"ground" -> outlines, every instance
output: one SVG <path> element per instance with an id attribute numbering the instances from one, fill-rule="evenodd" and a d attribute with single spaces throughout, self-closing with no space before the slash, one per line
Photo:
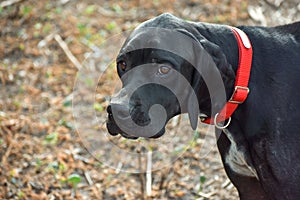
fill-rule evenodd
<path id="1" fill-rule="evenodd" d="M 162 161 L 168 165 L 152 172 L 152 194 L 147 196 L 145 187 L 147 180 L 145 173 L 134 173 L 126 163 L 131 162 L 125 155 L 124 162 L 118 156 L 110 157 L 107 151 L 103 153 L 104 143 L 96 140 L 101 135 L 106 134 L 105 123 L 106 118 L 105 109 L 110 95 L 116 90 L 118 81 L 114 68 L 105 59 L 117 53 L 122 31 L 130 30 L 140 23 L 163 12 L 169 12 L 185 19 L 233 25 L 276 25 L 300 20 L 300 5 L 297 0 L 276 0 L 254 1 L 228 0 L 224 1 L 214 0 L 189 1 L 161 0 L 148 1 L 144 0 L 120 1 L 89 0 L 85 1 L 73 0 L 41 0 L 13 1 L 0 1 L 0 160 L 0 199 L 205 199 L 237 199 L 237 192 L 226 176 L 217 151 L 213 134 L 206 133 L 209 128 L 200 124 L 197 132 L 191 132 L 184 117 L 172 121 L 168 126 L 169 135 L 158 141 L 159 147 L 152 141 L 143 140 L 135 141 L 128 141 L 121 138 L 109 138 L 110 143 L 138 152 L 143 150 L 141 144 L 154 145 L 150 148 L 161 148 L 162 144 L 167 145 L 163 159 L 169 159 L 169 154 L 175 155 L 170 162 Z M 93 107 L 98 116 L 95 124 L 84 131 L 72 107 L 72 99 L 77 93 L 73 91 L 80 76 L 79 70 L 87 65 L 83 62 L 91 52 L 99 56 L 94 60 L 106 63 L 108 67 L 96 84 L 97 86 Z M 179 135 L 190 131 L 190 136 L 185 139 Z M 108 167 L 118 160 L 122 161 L 114 168 Z M 113 35 L 117 35 L 117 45 L 113 46 Z M 85 84 L 93 85 L 93 80 L 86 79 Z M 137 161 L 138 167 L 142 169 L 145 163 Z M 100 52 L 107 46 L 113 47 L 105 50 L 106 55 Z M 167 143 L 172 135 L 172 144 Z M 99 158 L 94 152 L 101 153 Z M 185 142 L 183 148 L 179 143 Z M 86 62 L 93 60 L 89 57 Z"/>

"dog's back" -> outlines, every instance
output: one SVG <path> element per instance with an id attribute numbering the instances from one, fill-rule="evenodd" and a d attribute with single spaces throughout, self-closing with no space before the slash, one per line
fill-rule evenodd
<path id="1" fill-rule="evenodd" d="M 275 27 L 277 29 L 282 32 L 287 34 L 291 34 L 294 35 L 296 40 L 299 41 L 300 41 L 300 21 L 298 22 L 296 22 L 291 24 Z"/>

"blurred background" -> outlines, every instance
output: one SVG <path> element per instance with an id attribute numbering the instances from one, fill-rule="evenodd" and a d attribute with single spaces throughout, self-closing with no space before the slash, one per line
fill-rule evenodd
<path id="1" fill-rule="evenodd" d="M 190 20 L 233 25 L 253 25 L 274 26 L 300 20 L 300 4 L 298 0 L 256 0 L 252 1 L 232 0 L 194 0 L 186 1 L 164 0 L 121 0 L 117 1 L 91 0 L 82 1 L 74 0 L 0 0 L 0 7 L 0 195 L 0 199 L 141 199 L 237 199 L 237 192 L 226 176 L 216 149 L 214 136 L 204 141 L 201 135 L 208 127 L 200 126 L 194 143 L 171 166 L 152 173 L 151 195 L 145 193 L 145 174 L 126 173 L 106 166 L 89 154 L 76 132 L 72 111 L 72 92 L 78 70 L 82 68 L 82 63 L 90 53 L 94 53 L 111 37 L 124 31 L 131 30 L 140 23 L 164 12 L 169 12 L 179 17 Z M 99 113 L 98 117 L 100 122 L 99 133 L 105 133 L 107 96 L 111 95 L 118 78 L 112 66 L 98 84 L 101 91 L 95 97 L 94 109 Z M 213 146 L 206 157 L 200 158 L 197 151 Z M 176 122 L 168 128 L 179 131 Z M 112 53 L 117 53 L 118 49 L 111 49 Z M 201 147 L 204 142 L 209 145 Z M 103 60 L 106 55 L 101 55 Z"/>

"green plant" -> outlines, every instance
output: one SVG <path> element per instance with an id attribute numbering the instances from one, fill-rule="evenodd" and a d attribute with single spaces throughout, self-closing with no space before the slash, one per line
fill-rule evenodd
<path id="1" fill-rule="evenodd" d="M 18 197 L 18 199 L 24 199 L 25 197 L 25 193 L 24 192 L 20 190 L 17 195 Z"/>
<path id="2" fill-rule="evenodd" d="M 28 16 L 32 11 L 32 7 L 28 6 L 24 6 L 23 8 L 22 6 L 21 13 L 23 16 Z"/>
<path id="3" fill-rule="evenodd" d="M 115 4 L 112 6 L 112 8 L 115 12 L 119 14 L 122 13 L 123 10 L 122 9 L 120 6 L 121 5 Z"/>
<path id="4" fill-rule="evenodd" d="M 55 10 L 56 15 L 57 14 L 61 14 L 63 10 L 62 7 L 56 7 Z"/>
<path id="5" fill-rule="evenodd" d="M 206 180 L 206 177 L 202 175 L 201 175 L 199 179 L 200 184 L 199 188 L 198 193 L 202 191 L 203 189 L 203 185 Z"/>
<path id="6" fill-rule="evenodd" d="M 75 129 L 73 124 L 70 122 L 69 122 L 62 118 L 62 119 L 59 120 L 58 124 L 62 126 L 66 126 L 65 127 L 72 130 Z"/>
<path id="7" fill-rule="evenodd" d="M 47 70 L 45 74 L 46 79 L 47 78 L 49 78 L 53 77 L 52 71 L 48 70 Z"/>
<path id="8" fill-rule="evenodd" d="M 103 106 L 99 103 L 94 103 L 94 105 L 93 106 L 96 111 L 101 112 L 104 110 Z"/>
<path id="9" fill-rule="evenodd" d="M 39 159 L 36 159 L 35 164 L 35 169 L 36 171 L 40 170 L 41 166 L 43 165 L 43 161 Z"/>
<path id="10" fill-rule="evenodd" d="M 71 184 L 72 187 L 75 191 L 77 187 L 77 186 L 81 181 L 81 176 L 77 174 L 70 174 L 72 175 L 68 176 L 67 181 L 70 185 Z"/>
<path id="11" fill-rule="evenodd" d="M 63 106 L 65 107 L 69 107 L 72 106 L 72 96 L 69 96 L 65 98 L 63 102 Z"/>
<path id="12" fill-rule="evenodd" d="M 45 137 L 44 141 L 43 139 L 43 144 L 46 145 L 53 145 L 57 143 L 58 139 L 58 133 L 56 132 L 52 132 L 54 133 L 51 133 Z"/>
<path id="13" fill-rule="evenodd" d="M 15 101 L 14 99 L 13 104 L 17 109 L 21 108 L 21 104 L 22 105 L 20 101 L 16 100 Z"/>
<path id="14" fill-rule="evenodd" d="M 87 6 L 84 12 L 84 13 L 88 15 L 92 15 L 95 11 L 96 9 L 95 5 L 90 5 L 88 6 Z"/>
<path id="15" fill-rule="evenodd" d="M 50 33 L 52 29 L 52 25 L 48 23 L 44 25 L 42 29 L 42 32 L 46 34 Z"/>
<path id="16" fill-rule="evenodd" d="M 85 34 L 85 33 L 87 29 L 87 28 L 86 24 L 80 23 L 79 24 L 78 22 L 77 27 L 81 35 Z"/>
<path id="17" fill-rule="evenodd" d="M 189 144 L 190 144 L 191 147 L 195 147 L 197 145 L 197 141 L 200 137 L 200 132 L 196 130 L 195 132 L 194 130 L 193 140 L 191 140 Z"/>
<path id="18" fill-rule="evenodd" d="M 116 29 L 117 27 L 117 25 L 115 21 L 111 21 L 110 23 L 106 24 L 105 28 L 109 31 L 112 31 Z"/>
<path id="19" fill-rule="evenodd" d="M 67 166 L 65 164 L 61 163 L 60 163 L 58 167 L 59 171 L 61 172 L 65 172 L 67 170 Z"/>

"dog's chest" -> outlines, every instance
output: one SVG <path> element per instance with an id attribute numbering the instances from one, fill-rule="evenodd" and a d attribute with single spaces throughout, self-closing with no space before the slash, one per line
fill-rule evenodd
<path id="1" fill-rule="evenodd" d="M 231 134 L 227 129 L 224 129 L 223 131 L 226 135 L 230 141 L 231 143 L 228 153 L 226 154 L 225 161 L 227 165 L 231 168 L 231 170 L 238 174 L 245 176 L 258 178 L 256 170 L 248 164 L 245 156 L 245 152 L 243 149 L 239 148 L 238 147 Z"/>

